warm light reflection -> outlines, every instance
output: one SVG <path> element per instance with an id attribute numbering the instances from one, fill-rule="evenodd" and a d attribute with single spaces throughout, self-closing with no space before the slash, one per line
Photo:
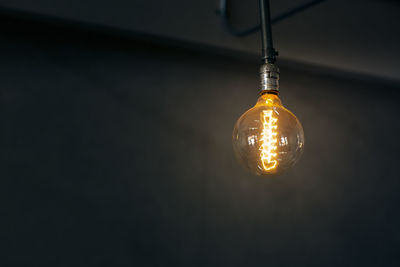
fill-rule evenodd
<path id="1" fill-rule="evenodd" d="M 278 119 L 273 116 L 273 110 L 264 110 L 261 114 L 261 122 L 263 127 L 261 135 L 261 145 L 259 149 L 261 151 L 260 156 L 261 162 L 263 167 L 265 171 L 269 171 L 275 169 L 278 163 L 276 159 L 277 153 L 276 154 L 278 140 L 277 139 L 277 123 Z"/>

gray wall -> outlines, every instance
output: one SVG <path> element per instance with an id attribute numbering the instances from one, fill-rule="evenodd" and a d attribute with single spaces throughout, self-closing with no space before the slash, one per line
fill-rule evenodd
<path id="1" fill-rule="evenodd" d="M 366 266 L 398 266 L 399 233 L 398 196 L 399 178 L 399 86 L 380 84 L 304 71 L 288 66 L 281 68 L 282 102 L 296 114 L 303 124 L 306 138 L 305 154 L 296 167 L 280 177 L 271 179 L 251 176 L 235 162 L 231 147 L 231 131 L 237 118 L 256 102 L 258 86 L 258 62 L 243 61 L 228 57 L 91 34 L 86 32 L 73 33 L 68 29 L 51 28 L 12 21 L 4 24 L 11 29 L 0 36 L 0 114 L 2 123 L 1 140 L 0 195 L 2 199 L 1 239 L 5 246 L 2 266 Z"/>
<path id="2" fill-rule="evenodd" d="M 399 64 L 400 60 L 400 22 L 399 18 L 400 8 L 399 0 L 335 0 L 322 3 L 307 9 L 273 26 L 274 40 L 282 58 L 349 71 L 391 79 L 400 82 Z M 258 55 L 260 44 L 259 34 L 254 34 L 240 38 L 230 34 L 220 17 L 215 14 L 221 1 L 217 0 L 104 0 L 0 0 L 0 12 L 4 9 L 20 11 L 55 18 L 102 26 L 197 44 L 233 50 Z M 246 29 L 259 23 L 258 1 L 226 0 L 231 16 L 231 21 L 236 29 Z M 272 17 L 307 3 L 312 2 L 312 0 L 271 0 Z"/>

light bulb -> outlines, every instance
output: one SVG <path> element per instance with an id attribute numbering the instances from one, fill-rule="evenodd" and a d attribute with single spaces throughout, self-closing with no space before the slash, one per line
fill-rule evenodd
<path id="1" fill-rule="evenodd" d="M 279 76 L 277 71 L 274 78 L 274 90 L 263 90 L 255 106 L 246 112 L 239 118 L 234 127 L 232 139 L 234 152 L 237 159 L 244 166 L 252 173 L 256 175 L 267 175 L 280 173 L 294 165 L 299 159 L 302 154 L 304 145 L 304 135 L 302 126 L 294 114 L 283 106 L 278 96 L 277 83 Z M 271 86 L 271 72 L 266 80 Z"/>

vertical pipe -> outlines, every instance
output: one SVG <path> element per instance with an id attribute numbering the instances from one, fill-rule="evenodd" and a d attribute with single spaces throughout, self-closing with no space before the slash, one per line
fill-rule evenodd
<path id="1" fill-rule="evenodd" d="M 259 1 L 260 5 L 260 13 L 261 31 L 262 53 L 262 60 L 266 63 L 271 63 L 271 64 L 275 63 L 277 54 L 274 48 L 273 49 L 273 44 L 271 24 L 270 9 L 269 0 L 261 0 Z"/>

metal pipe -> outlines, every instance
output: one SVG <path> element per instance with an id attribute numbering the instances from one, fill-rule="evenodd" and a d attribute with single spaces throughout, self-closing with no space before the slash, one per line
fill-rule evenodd
<path id="1" fill-rule="evenodd" d="M 261 32 L 262 54 L 262 58 L 263 62 L 272 64 L 275 63 L 276 59 L 277 52 L 275 50 L 273 46 L 272 32 L 271 23 L 270 9 L 269 0 L 261 0 L 259 1 L 260 5 L 260 12 Z"/>

